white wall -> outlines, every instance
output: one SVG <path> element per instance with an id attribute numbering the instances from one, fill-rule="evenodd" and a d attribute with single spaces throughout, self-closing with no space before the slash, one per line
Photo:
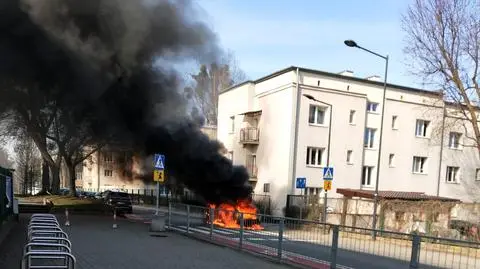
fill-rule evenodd
<path id="1" fill-rule="evenodd" d="M 259 124 L 260 134 L 260 143 L 255 149 L 257 157 L 258 175 L 255 193 L 263 193 L 263 183 L 270 183 L 270 194 L 278 212 L 284 207 L 287 194 L 301 193 L 295 187 L 295 177 L 307 177 L 307 187 L 323 188 L 322 168 L 306 167 L 306 154 L 307 146 L 328 148 L 328 112 L 326 116 L 326 126 L 312 126 L 308 124 L 309 105 L 315 102 L 301 96 L 299 100 L 298 142 L 295 146 L 295 121 L 297 101 L 297 76 L 294 68 L 282 73 L 276 74 L 239 86 L 221 94 L 219 100 L 218 138 L 230 150 L 234 151 L 234 164 L 244 164 L 249 149 L 240 143 L 238 137 L 243 117 L 238 114 L 254 110 L 262 110 Z M 480 200 L 480 183 L 475 177 L 477 167 L 480 168 L 480 161 L 476 148 L 467 145 L 461 150 L 448 149 L 449 131 L 445 131 L 442 160 L 440 133 L 442 122 L 444 104 L 440 95 L 402 87 L 391 86 L 387 89 L 379 190 L 415 191 L 461 199 L 465 201 Z M 340 77 L 319 72 L 310 72 L 300 69 L 299 81 L 300 95 L 309 94 L 319 100 L 333 105 L 333 115 L 330 163 L 335 169 L 333 187 L 328 196 L 340 196 L 335 192 L 336 188 L 360 188 L 375 189 L 383 94 L 383 85 L 355 80 L 348 76 Z M 453 184 L 445 182 L 446 165 L 461 166 L 460 182 Z M 415 137 L 416 119 L 430 120 L 430 134 L 428 138 Z M 428 158 L 426 173 L 421 175 L 412 173 L 413 156 L 424 156 Z M 364 149 L 364 134 L 366 126 L 377 130 L 373 149 Z M 370 186 L 361 186 L 362 167 L 366 165 L 374 166 Z M 372 113 L 366 111 L 367 102 L 375 102 L 379 104 L 376 112 Z M 229 134 L 230 116 L 235 116 L 235 133 Z M 355 110 L 355 123 L 351 125 L 348 121 L 350 110 Z M 352 162 L 347 165 L 346 158 L 347 150 L 352 150 Z M 389 165 L 389 153 L 395 154 L 394 166 Z M 396 130 L 392 129 L 392 115 L 397 115 Z M 324 165 L 328 153 L 325 149 Z M 295 168 L 293 163 L 295 151 L 296 155 Z M 460 126 L 454 126 L 453 129 L 458 130 Z"/>

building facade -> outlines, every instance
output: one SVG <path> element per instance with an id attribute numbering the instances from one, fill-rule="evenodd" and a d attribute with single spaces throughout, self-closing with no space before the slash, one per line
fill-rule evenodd
<path id="1" fill-rule="evenodd" d="M 76 187 L 86 190 L 101 191 L 112 189 L 127 190 L 150 189 L 155 188 L 155 183 L 152 176 L 151 165 L 144 162 L 150 158 L 136 154 L 130 150 L 117 146 L 107 146 L 96 152 L 87 158 L 82 165 L 77 167 L 76 178 Z M 216 126 L 204 126 L 200 130 L 211 139 L 216 139 Z M 65 173 L 64 178 L 66 179 L 68 175 Z"/>
<path id="2" fill-rule="evenodd" d="M 457 198 L 463 201 L 480 201 L 480 162 L 474 140 L 470 139 L 472 130 L 453 104 L 444 102 L 442 93 L 388 84 L 385 105 L 383 101 L 383 84 L 378 76 L 363 78 L 355 77 L 350 70 L 337 74 L 297 67 L 290 67 L 254 81 L 249 81 L 225 90 L 219 95 L 217 138 L 224 144 L 233 163 L 245 165 L 249 171 L 255 193 L 268 194 L 272 197 L 272 207 L 279 213 L 285 207 L 287 194 L 323 195 L 323 168 L 328 164 L 335 169 L 332 190 L 328 192 L 329 197 L 339 197 L 335 188 L 375 189 L 379 152 L 379 140 L 382 106 L 385 106 L 382 145 L 380 159 L 379 190 L 424 192 L 428 194 Z M 298 177 L 306 177 L 306 190 L 296 189 L 295 182 Z M 330 142 L 328 134 L 331 127 Z"/>

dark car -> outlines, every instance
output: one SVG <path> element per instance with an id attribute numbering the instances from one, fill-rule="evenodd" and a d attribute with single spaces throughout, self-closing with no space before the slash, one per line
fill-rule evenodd
<path id="1" fill-rule="evenodd" d="M 115 192 L 111 191 L 106 194 L 105 198 L 105 203 L 112 211 L 115 209 L 117 214 L 131 214 L 132 212 L 132 203 L 131 198 L 129 194 L 125 192 Z"/>

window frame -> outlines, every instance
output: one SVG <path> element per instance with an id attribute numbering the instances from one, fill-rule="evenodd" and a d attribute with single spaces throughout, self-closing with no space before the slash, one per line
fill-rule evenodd
<path id="1" fill-rule="evenodd" d="M 447 166 L 446 169 L 446 175 L 445 179 L 446 183 L 453 184 L 458 184 L 460 180 L 460 167 L 456 166 Z M 450 177 L 453 176 L 453 178 Z"/>
<path id="2" fill-rule="evenodd" d="M 361 186 L 364 187 L 371 187 L 373 186 L 372 181 L 372 176 L 374 168 L 374 166 L 363 166 L 362 169 L 361 182 Z M 367 179 L 366 175 L 368 171 L 368 184 L 364 184 L 364 182 L 367 183 Z"/>
<path id="3" fill-rule="evenodd" d="M 412 165 L 412 173 L 417 174 L 426 175 L 428 170 L 428 157 L 420 156 L 413 156 Z M 421 166 L 419 166 L 420 170 L 418 171 L 416 171 L 416 160 L 420 160 L 420 163 Z M 421 162 L 422 161 L 423 159 L 423 162 Z"/>
<path id="4" fill-rule="evenodd" d="M 416 119 L 415 130 L 415 136 L 421 138 L 429 138 L 430 134 L 430 127 L 431 121 L 422 119 Z M 421 134 L 419 134 L 419 129 L 421 132 Z M 421 128 L 418 127 L 421 126 Z M 422 123 L 424 124 L 419 124 Z"/>
<path id="5" fill-rule="evenodd" d="M 394 153 L 390 153 L 389 156 L 389 160 L 388 164 L 390 168 L 396 167 L 395 166 L 395 161 L 396 157 Z"/>
<path id="6" fill-rule="evenodd" d="M 378 110 L 378 108 L 380 104 L 377 102 L 373 102 L 367 101 L 367 105 L 366 109 L 368 113 L 379 113 Z M 374 108 L 374 110 L 371 109 Z"/>
<path id="7" fill-rule="evenodd" d="M 312 125 L 321 126 L 326 126 L 326 120 L 328 107 L 315 104 L 311 104 L 309 105 L 308 120 L 308 124 Z M 320 123 L 318 123 L 319 112 L 321 112 L 323 113 L 322 122 Z M 312 119 L 311 115 L 312 109 L 313 107 L 313 119 Z M 313 120 L 314 121 L 312 123 L 311 120 Z"/>
<path id="8" fill-rule="evenodd" d="M 364 140 L 364 148 L 369 149 L 374 149 L 376 148 L 376 144 L 375 141 L 377 129 L 375 128 L 371 128 L 367 127 L 366 129 L 365 127 Z M 367 133 L 369 134 L 367 137 Z"/>
<path id="9" fill-rule="evenodd" d="M 109 169 L 104 169 L 104 177 L 113 177 L 113 170 Z"/>
<path id="10" fill-rule="evenodd" d="M 346 163 L 351 165 L 352 164 L 353 164 L 352 158 L 353 152 L 353 150 L 347 150 L 346 157 Z"/>
<path id="11" fill-rule="evenodd" d="M 462 149 L 461 139 L 463 134 L 459 132 L 450 132 L 449 134 L 448 147 L 451 149 L 458 150 Z M 454 147 L 454 145 L 452 145 L 452 138 L 453 138 L 457 135 L 458 135 L 457 140 L 457 147 Z"/>
<path id="12" fill-rule="evenodd" d="M 392 115 L 392 122 L 391 126 L 392 130 L 398 130 L 398 115 Z"/>
<path id="13" fill-rule="evenodd" d="M 306 166 L 309 167 L 323 167 L 324 165 L 325 148 L 312 146 L 307 146 L 306 159 Z M 312 160 L 312 152 L 315 152 L 315 156 L 313 158 L 315 158 L 315 163 L 312 164 L 311 160 Z M 322 154 L 318 155 L 319 151 Z"/>
<path id="14" fill-rule="evenodd" d="M 349 124 L 354 125 L 355 125 L 356 119 L 356 110 L 350 110 L 349 115 Z"/>

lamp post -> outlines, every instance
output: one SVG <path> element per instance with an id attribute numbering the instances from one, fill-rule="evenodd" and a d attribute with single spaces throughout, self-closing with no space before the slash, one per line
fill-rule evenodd
<path id="1" fill-rule="evenodd" d="M 303 94 L 303 96 L 313 101 L 329 106 L 330 109 L 329 114 L 329 129 L 328 133 L 327 152 L 327 162 L 326 164 L 328 168 L 330 165 L 330 156 L 331 140 L 332 120 L 333 108 L 332 104 L 327 103 L 316 99 L 312 96 L 307 94 Z M 327 199 L 328 195 L 326 190 L 324 190 L 324 211 L 322 217 L 322 222 L 326 223 L 327 219 Z"/>
<path id="2" fill-rule="evenodd" d="M 358 48 L 372 54 L 385 60 L 385 68 L 383 88 L 383 98 L 381 118 L 380 128 L 378 154 L 376 176 L 376 180 L 374 196 L 374 205 L 372 223 L 372 229 L 374 230 L 372 234 L 374 240 L 376 237 L 376 231 L 375 233 L 377 218 L 378 197 L 379 187 L 379 183 L 380 169 L 382 149 L 382 140 L 383 134 L 384 118 L 386 102 L 387 79 L 388 69 L 389 56 L 387 55 L 385 56 L 372 51 L 362 47 L 358 45 L 355 41 L 351 40 L 345 40 L 344 42 L 345 46 Z"/>

